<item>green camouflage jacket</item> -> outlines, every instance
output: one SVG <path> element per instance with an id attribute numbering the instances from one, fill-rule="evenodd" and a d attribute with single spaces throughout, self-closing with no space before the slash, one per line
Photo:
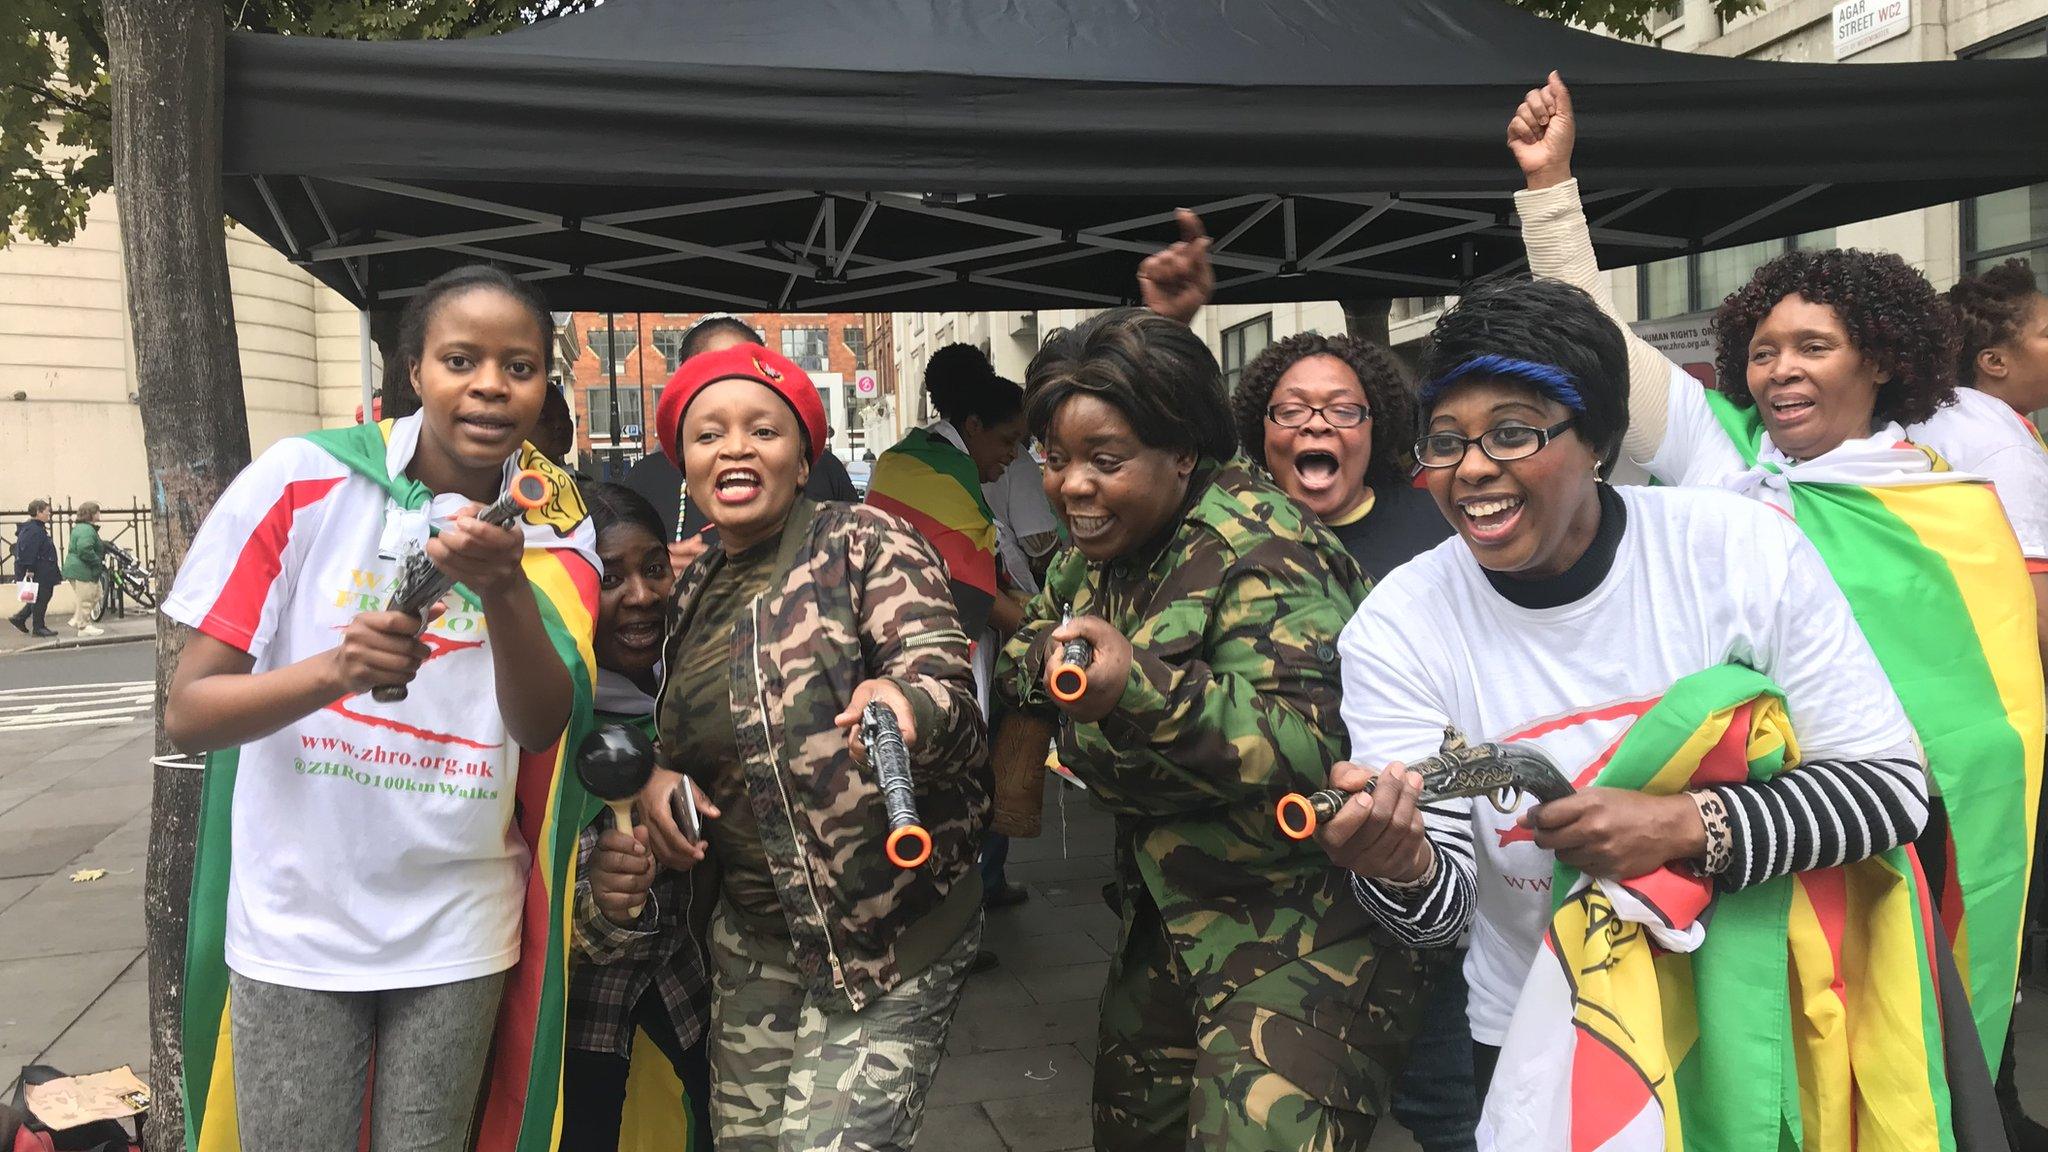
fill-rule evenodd
<path id="1" fill-rule="evenodd" d="M 1332 868 L 1318 845 L 1285 839 L 1276 829 L 1275 804 L 1286 792 L 1319 790 L 1346 746 L 1336 642 L 1369 585 L 1334 535 L 1239 458 L 1196 473 L 1193 496 L 1172 536 L 1157 553 L 1093 566 L 1071 548 L 1058 557 L 1001 660 L 997 688 L 1012 705 L 1041 710 L 1051 704 L 1043 686 L 1044 636 L 1066 608 L 1103 617 L 1134 644 L 1133 666 L 1118 708 L 1098 724 L 1061 724 L 1059 758 L 1118 816 L 1118 859 L 1124 884 L 1144 883 L 1207 1010 L 1264 973 L 1338 941 L 1364 935 L 1370 928 L 1340 869 Z"/>
<path id="2" fill-rule="evenodd" d="M 772 592 L 756 601 L 732 634 L 731 717 L 748 789 L 797 959 L 813 999 L 858 1010 L 899 983 L 895 948 L 899 938 L 961 882 L 979 883 L 975 864 L 991 803 L 984 768 L 987 729 L 976 699 L 967 638 L 959 624 L 944 568 L 937 554 L 899 519 L 868 506 L 814 503 L 801 496 L 784 529 Z M 885 855 L 888 823 L 878 782 L 847 752 L 847 733 L 833 724 L 860 682 L 887 676 L 903 689 L 915 712 L 916 745 L 911 749 L 919 818 L 933 838 L 931 857 L 916 870 L 897 869 Z M 688 620 L 707 580 L 725 560 L 714 548 L 677 580 L 675 620 Z M 665 749 L 683 745 L 666 734 L 674 719 L 670 700 L 657 703 Z"/>

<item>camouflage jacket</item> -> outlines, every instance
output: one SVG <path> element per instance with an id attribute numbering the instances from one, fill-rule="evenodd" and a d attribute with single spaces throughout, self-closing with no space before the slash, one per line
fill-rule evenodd
<path id="1" fill-rule="evenodd" d="M 859 1009 L 900 982 L 894 949 L 899 937 L 972 873 L 991 806 L 984 770 L 986 727 L 977 705 L 967 637 L 959 625 L 944 568 L 932 548 L 893 516 L 866 506 L 816 503 L 800 497 L 785 527 L 770 593 L 756 600 L 731 635 L 731 716 L 746 782 L 797 959 L 813 999 Z M 919 816 L 934 840 L 931 857 L 915 870 L 898 869 L 884 855 L 888 826 L 879 783 L 847 751 L 847 732 L 833 725 L 860 682 L 887 676 L 903 689 L 915 712 L 916 744 L 911 750 Z M 714 548 L 681 575 L 676 590 L 677 621 L 686 621 L 724 553 Z M 669 700 L 657 704 L 665 749 L 683 745 L 666 732 L 673 719 Z"/>
<path id="2" fill-rule="evenodd" d="M 1043 684 L 1044 636 L 1066 609 L 1105 618 L 1134 644 L 1133 666 L 1117 709 L 1098 724 L 1061 723 L 1058 756 L 1118 818 L 1118 868 L 1126 885 L 1142 883 L 1155 901 L 1205 1008 L 1212 1010 L 1235 989 L 1314 950 L 1369 932 L 1344 879 L 1314 843 L 1297 843 L 1278 833 L 1274 812 L 1281 795 L 1320 789 L 1345 748 L 1336 642 L 1369 585 L 1334 536 L 1240 458 L 1199 471 L 1177 528 L 1157 553 L 1093 565 L 1072 549 L 1057 558 L 998 667 L 997 688 L 1011 704 L 1040 710 L 1050 704 Z"/>

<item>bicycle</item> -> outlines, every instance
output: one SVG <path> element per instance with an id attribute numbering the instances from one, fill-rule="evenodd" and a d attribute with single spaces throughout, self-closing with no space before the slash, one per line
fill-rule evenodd
<path id="1" fill-rule="evenodd" d="M 149 568 L 120 545 L 107 541 L 103 545 L 104 567 L 101 579 L 102 593 L 99 604 L 91 616 L 94 622 L 103 620 L 110 604 L 116 605 L 117 614 L 125 617 L 127 602 L 132 601 L 148 609 L 155 609 L 159 603 L 154 588 L 154 578 Z"/>

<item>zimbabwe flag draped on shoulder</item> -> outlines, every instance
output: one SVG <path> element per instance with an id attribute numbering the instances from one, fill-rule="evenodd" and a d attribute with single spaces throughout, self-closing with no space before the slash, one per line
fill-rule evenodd
<path id="1" fill-rule="evenodd" d="M 1710 390 L 1706 400 L 1755 476 L 1782 492 L 1770 502 L 1786 506 L 1833 574 L 1923 744 L 1934 793 L 1942 799 L 1950 822 L 1945 889 L 1936 895 L 1941 924 L 1951 941 L 1991 1069 L 1999 1065 L 2015 992 L 2043 756 L 2044 700 L 2033 591 L 2019 547 L 1993 487 L 1973 478 L 1944 482 L 1949 467 L 1921 445 L 1853 442 L 1815 460 L 1786 467 L 1759 460 L 1763 438 L 1761 417 Z M 1859 452 L 1903 457 L 1912 469 L 1859 469 Z"/>
<path id="2" fill-rule="evenodd" d="M 563 738 L 547 751 L 519 753 L 515 807 L 517 828 L 532 853 L 520 928 L 520 959 L 507 978 L 472 1132 L 472 1147 L 499 1152 L 550 1152 L 558 1137 L 566 985 L 578 834 L 601 807 L 568 769 L 568 757 L 590 727 L 595 666 L 592 648 L 597 600 L 597 571 L 593 540 L 583 501 L 572 479 L 526 444 L 517 467 L 542 472 L 554 486 L 553 498 L 518 521 L 528 540 L 523 563 L 549 637 L 569 672 L 575 698 Z M 189 1152 L 239 1151 L 224 939 L 230 875 L 232 814 L 239 750 L 227 749 L 208 755 L 189 916 L 182 1029 L 186 1146 Z M 321 431 L 304 437 L 336 461 L 335 476 L 355 473 L 378 483 L 403 510 L 420 509 L 433 496 L 421 483 L 387 468 L 387 447 L 394 421 Z M 451 594 L 474 605 L 476 597 L 459 584 Z"/>
<path id="3" fill-rule="evenodd" d="M 945 563 L 964 630 L 974 639 L 984 631 L 997 589 L 997 530 L 971 456 L 929 428 L 915 429 L 879 457 L 872 470 L 866 502 L 904 519 L 937 550 Z"/>
<path id="4" fill-rule="evenodd" d="M 1706 879 L 1667 868 L 1624 882 L 1592 881 L 1559 864 L 1552 891 L 1563 894 L 1518 1003 L 1480 1125 L 1481 1150 L 1568 1149 L 1572 1152 L 1772 1152 L 1928 1152 L 1957 1149 L 1952 1111 L 1996 1107 L 1985 1101 L 1952 1099 L 1946 1059 L 1977 1059 L 1974 1029 L 1951 980 L 1947 1002 L 1936 977 L 1946 946 L 1934 927 L 1925 882 L 1910 848 L 1900 847 L 1851 864 L 1779 877 L 1737 892 L 1718 894 Z M 1768 779 L 1795 767 L 1800 754 L 1779 690 L 1760 673 L 1727 664 L 1681 679 L 1631 727 L 1594 784 L 1664 795 L 1715 784 Z"/>

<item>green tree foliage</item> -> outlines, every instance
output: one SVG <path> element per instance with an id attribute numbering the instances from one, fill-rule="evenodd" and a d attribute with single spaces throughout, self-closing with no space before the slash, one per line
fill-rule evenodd
<path id="1" fill-rule="evenodd" d="M 111 118 L 107 86 L 107 39 L 101 0 L 0 0 L 0 247 L 20 237 L 55 244 L 71 240 L 83 224 L 91 197 L 110 188 L 114 174 L 110 153 Z M 593 0 L 222 0 L 229 28 L 334 38 L 372 40 L 441 39 L 486 35 L 590 6 Z"/>
<path id="2" fill-rule="evenodd" d="M 1599 28 L 1613 35 L 1626 38 L 1647 38 L 1654 18 L 1659 13 L 1674 12 L 1682 7 L 1682 0 L 1509 0 L 1517 7 L 1551 18 L 1589 28 Z M 1713 0 L 1713 7 L 1723 20 L 1764 7 L 1766 0 Z"/>

